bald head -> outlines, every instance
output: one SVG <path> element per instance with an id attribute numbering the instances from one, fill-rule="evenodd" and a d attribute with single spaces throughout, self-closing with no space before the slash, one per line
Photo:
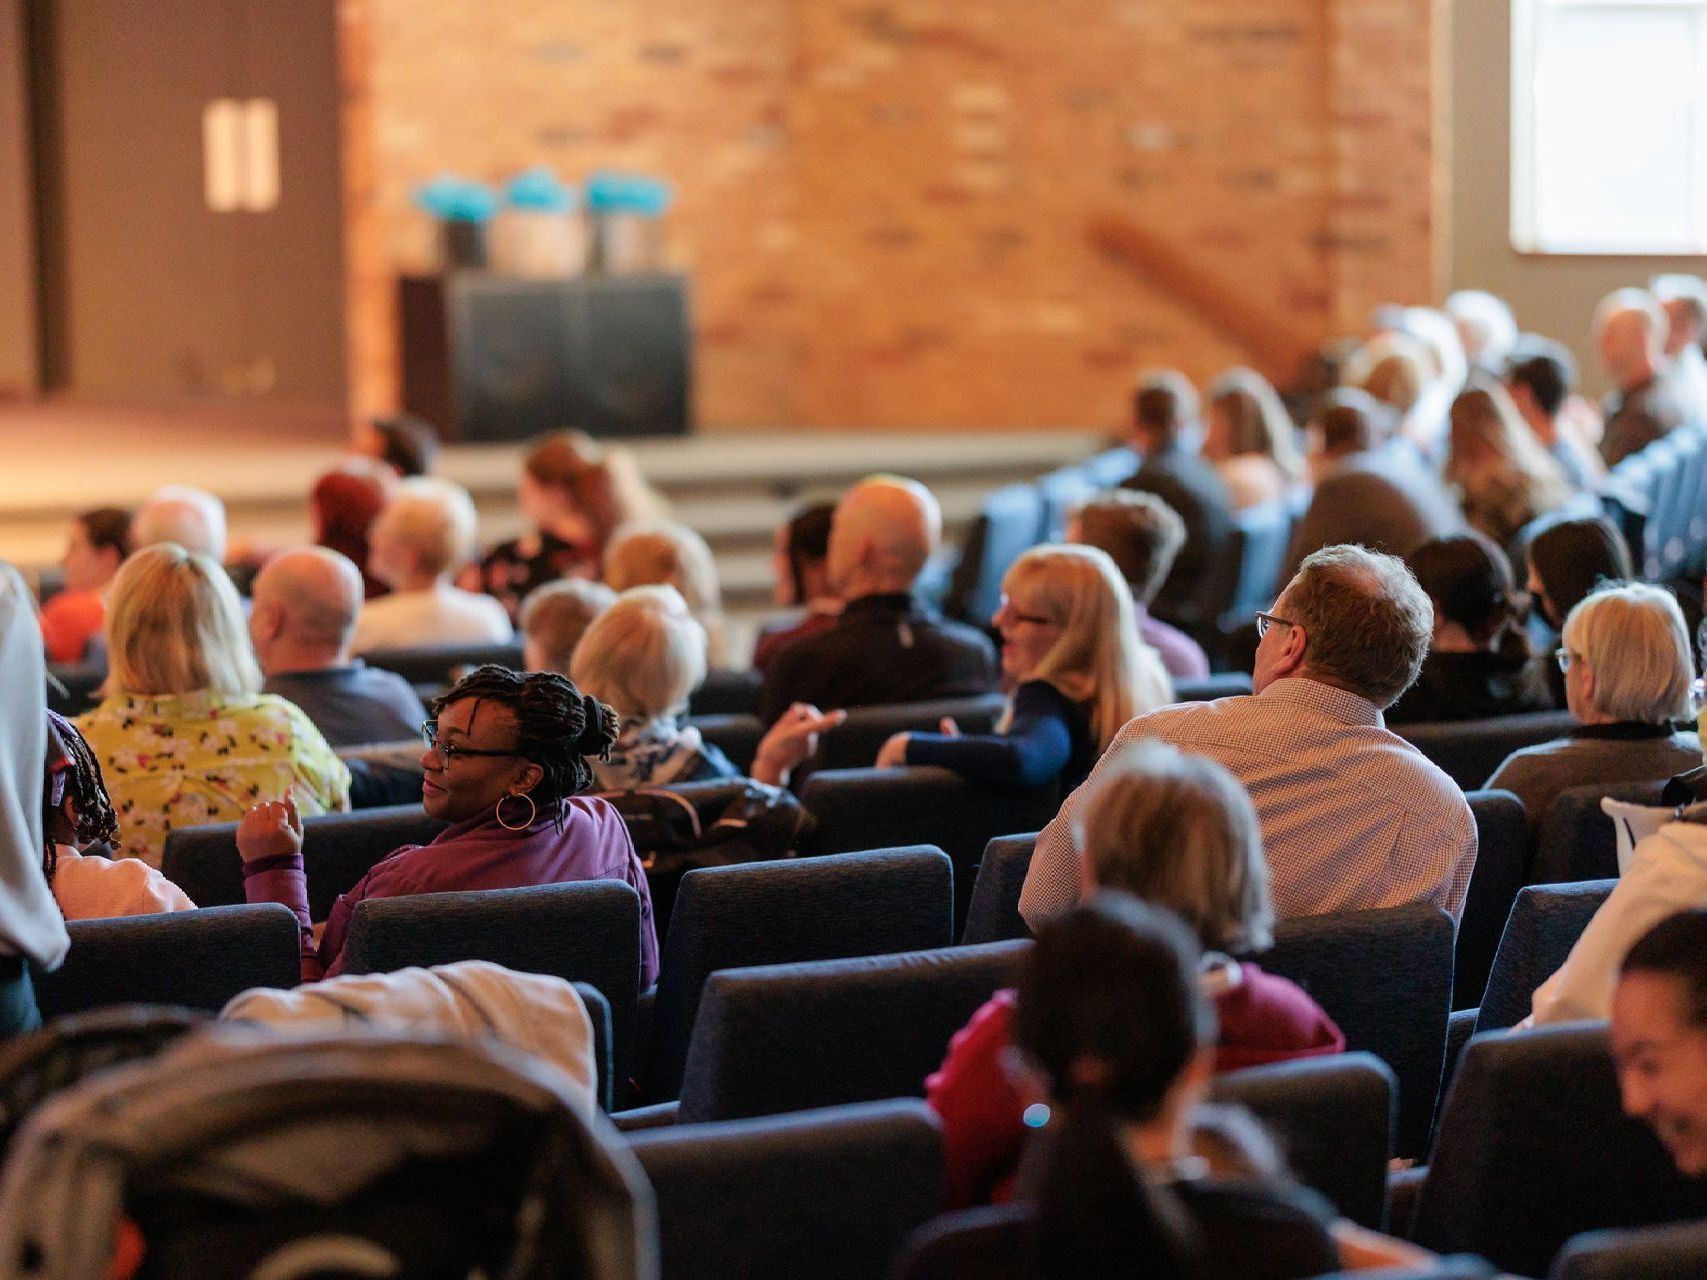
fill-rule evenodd
<path id="1" fill-rule="evenodd" d="M 132 524 L 132 546 L 136 550 L 166 542 L 176 543 L 189 551 L 204 554 L 223 564 L 226 550 L 226 516 L 223 503 L 212 493 L 186 486 L 166 486 L 155 492 L 137 511 Z"/>
<path id="2" fill-rule="evenodd" d="M 347 663 L 349 645 L 364 596 L 362 577 L 353 563 L 339 553 L 318 546 L 285 550 L 271 558 L 254 581 L 251 632 L 264 672 L 315 669 Z"/>
<path id="3" fill-rule="evenodd" d="M 1644 290 L 1621 289 L 1608 296 L 1597 307 L 1594 318 L 1595 341 L 1600 358 L 1608 373 L 1621 389 L 1636 386 L 1653 376 L 1663 358 L 1668 326 L 1665 312 L 1653 295 Z"/>
<path id="4" fill-rule="evenodd" d="M 941 532 L 941 512 L 934 495 L 917 481 L 882 475 L 861 482 L 847 492 L 836 507 L 829 540 L 827 565 L 831 588 L 848 601 L 866 595 L 909 592 L 938 544 Z"/>

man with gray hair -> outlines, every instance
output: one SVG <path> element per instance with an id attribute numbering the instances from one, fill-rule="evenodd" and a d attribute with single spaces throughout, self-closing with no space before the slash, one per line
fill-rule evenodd
<path id="1" fill-rule="evenodd" d="M 1039 837 L 1021 896 L 1020 911 L 1033 927 L 1077 901 L 1081 882 L 1077 844 L 1083 796 L 1123 746 L 1142 738 L 1156 738 L 1218 761 L 1247 788 L 1260 819 L 1276 915 L 1283 918 L 1428 902 L 1459 918 L 1478 849 L 1475 824 L 1461 790 L 1445 773 L 1385 726 L 1382 714 L 1416 678 L 1433 634 L 1433 606 L 1402 561 L 1358 546 L 1339 544 L 1310 554 L 1269 612 L 1260 613 L 1252 695 L 1163 708 L 1131 720 L 1114 739 L 1096 769 Z"/>
<path id="2" fill-rule="evenodd" d="M 188 486 L 168 485 L 157 490 L 136 512 L 131 527 L 132 550 L 168 542 L 176 543 L 189 551 L 205 554 L 223 565 L 227 547 L 227 524 L 225 507 L 220 499 L 207 491 Z"/>
<path id="3" fill-rule="evenodd" d="M 1602 405 L 1606 426 L 1600 449 L 1609 468 L 1698 415 L 1687 405 L 1687 397 L 1664 354 L 1669 328 L 1666 312 L 1652 293 L 1628 287 L 1608 295 L 1596 308 L 1593 326 L 1597 352 L 1614 386 Z"/>
<path id="4" fill-rule="evenodd" d="M 343 555 L 322 547 L 300 547 L 281 551 L 266 563 L 254 582 L 250 634 L 265 679 L 264 692 L 281 696 L 301 707 L 333 747 L 415 739 L 427 716 L 417 695 L 402 675 L 370 667 L 351 657 L 351 643 L 365 592 L 359 569 Z"/>

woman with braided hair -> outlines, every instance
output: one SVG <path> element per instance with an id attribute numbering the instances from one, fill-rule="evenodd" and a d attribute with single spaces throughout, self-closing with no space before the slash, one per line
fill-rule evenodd
<path id="1" fill-rule="evenodd" d="M 111 849 L 118 837 L 118 821 L 106 789 L 100 765 L 86 740 L 70 721 L 49 709 L 47 716 L 47 746 L 43 790 L 44 874 L 67 921 L 148 914 L 193 909 L 195 905 L 178 886 L 138 858 L 117 859 L 81 852 L 95 844 Z"/>
<path id="2" fill-rule="evenodd" d="M 317 945 L 314 938 L 301 853 L 302 826 L 292 794 L 254 806 L 237 830 L 248 901 L 277 901 L 293 909 L 302 927 L 304 981 L 338 974 L 352 910 L 364 899 L 605 879 L 624 880 L 638 892 L 641 904 L 642 983 L 650 986 L 657 973 L 657 948 L 648 883 L 622 819 L 607 802 L 583 794 L 595 781 L 587 757 L 605 755 L 618 735 L 616 713 L 555 672 L 521 673 L 489 664 L 467 675 L 433 703 L 432 718 L 424 724 L 422 809 L 450 825 L 428 844 L 404 846 L 382 860 L 333 907 Z"/>

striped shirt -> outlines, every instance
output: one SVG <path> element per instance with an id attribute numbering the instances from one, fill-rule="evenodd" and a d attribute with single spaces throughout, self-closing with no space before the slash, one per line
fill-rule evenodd
<path id="1" fill-rule="evenodd" d="M 1092 773 L 1039 836 L 1021 896 L 1021 913 L 1032 927 L 1077 901 L 1080 881 L 1070 828 L 1089 788 L 1118 749 L 1142 738 L 1153 737 L 1218 761 L 1248 789 L 1260 821 L 1274 907 L 1280 919 L 1428 901 L 1459 918 L 1478 849 L 1475 823 L 1462 792 L 1445 773 L 1385 726 L 1380 708 L 1351 692 L 1301 677 L 1275 680 L 1260 694 L 1168 707 L 1133 719 L 1122 729 Z"/>

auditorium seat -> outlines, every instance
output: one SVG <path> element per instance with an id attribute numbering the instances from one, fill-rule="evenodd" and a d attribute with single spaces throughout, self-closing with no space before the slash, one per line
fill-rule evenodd
<path id="1" fill-rule="evenodd" d="M 50 973 L 35 973 L 36 996 L 44 1020 L 118 1004 L 154 1004 L 217 1011 L 234 996 L 253 987 L 292 988 L 299 982 L 301 945 L 297 919 L 288 908 L 271 903 L 211 907 L 198 910 L 69 922 L 71 945 L 63 966 Z"/>
<path id="2" fill-rule="evenodd" d="M 990 840 L 978 865 L 961 940 L 966 945 L 1030 937 L 1030 930 L 1019 911 L 1019 901 L 1038 833 L 1000 837 Z"/>
<path id="3" fill-rule="evenodd" d="M 352 913 L 344 954 L 345 973 L 390 972 L 407 967 L 440 965 L 465 960 L 485 960 L 522 972 L 546 974 L 589 985 L 602 992 L 609 1003 L 613 1060 L 618 1079 L 631 1070 L 641 966 L 639 895 L 625 882 L 604 880 L 504 889 L 428 894 L 363 900 Z"/>
<path id="4" fill-rule="evenodd" d="M 1599 807 L 1603 796 L 1634 804 L 1659 806 L 1666 779 L 1649 782 L 1613 785 L 1598 784 L 1568 788 L 1558 795 L 1542 821 L 1529 880 L 1537 884 L 1558 884 L 1618 877 L 1617 838 L 1612 821 Z"/>
<path id="5" fill-rule="evenodd" d="M 1252 694 L 1251 675 L 1242 671 L 1215 672 L 1199 679 L 1174 681 L 1175 697 L 1177 702 L 1209 701 L 1224 697 Z"/>
<path id="6" fill-rule="evenodd" d="M 417 646 L 373 649 L 360 655 L 368 665 L 396 672 L 415 686 L 448 687 L 464 669 L 493 664 L 519 670 L 523 668 L 523 651 L 520 641 L 502 644 Z"/>
<path id="7" fill-rule="evenodd" d="M 1233 513 L 1234 534 L 1231 554 L 1237 567 L 1228 597 L 1221 605 L 1225 624 L 1239 625 L 1249 621 L 1254 611 L 1271 607 L 1279 590 L 1295 516 L 1290 500 L 1282 498 L 1252 506 Z"/>
<path id="8" fill-rule="evenodd" d="M 1006 708 L 1002 694 L 993 693 L 924 701 L 850 708 L 846 722 L 821 736 L 817 754 L 801 766 L 796 775 L 803 781 L 820 770 L 866 767 L 872 765 L 885 741 L 898 732 L 937 732 L 943 718 L 953 718 L 963 733 L 984 733 L 991 732 Z"/>
<path id="9" fill-rule="evenodd" d="M 107 664 L 103 661 L 59 664 L 48 665 L 47 704 L 49 708 L 67 717 L 75 717 L 93 708 L 98 701 L 97 693 L 107 674 Z"/>
<path id="10" fill-rule="evenodd" d="M 692 715 L 685 721 L 686 725 L 698 729 L 704 741 L 722 750 L 734 765 L 744 773 L 750 772 L 757 748 L 765 732 L 765 726 L 754 714 L 741 713 Z"/>
<path id="11" fill-rule="evenodd" d="M 1391 725 L 1392 730 L 1412 743 L 1466 791 L 1483 787 L 1504 759 L 1517 749 L 1565 736 L 1580 726 L 1568 711 L 1546 711 L 1476 720 Z"/>
<path id="12" fill-rule="evenodd" d="M 1564 963 L 1586 926 L 1617 884 L 1615 879 L 1570 884 L 1527 886 L 1518 894 L 1494 959 L 1476 1020 L 1477 1032 L 1510 1028 L 1530 1014 L 1535 990 Z"/>
<path id="13" fill-rule="evenodd" d="M 1556 1258 L 1548 1280 L 1676 1280 L 1680 1277 L 1707 1277 L 1707 1222 L 1692 1222 L 1637 1229 L 1589 1232 L 1572 1238 Z"/>
<path id="14" fill-rule="evenodd" d="M 1510 792 L 1479 790 L 1465 794 L 1477 827 L 1478 853 L 1459 926 L 1455 956 L 1453 1009 L 1473 1007 L 1480 1002 L 1513 901 L 1526 880 L 1529 834 L 1523 802 Z"/>
<path id="15" fill-rule="evenodd" d="M 325 920 L 338 896 L 349 891 L 381 859 L 403 845 L 429 842 L 446 824 L 425 814 L 419 803 L 305 818 L 303 851 L 311 919 Z M 166 838 L 161 871 L 201 907 L 245 902 L 241 859 L 236 848 L 236 822 L 174 829 Z"/>
<path id="16" fill-rule="evenodd" d="M 1421 1245 L 1441 1252 L 1474 1251 L 1517 1275 L 1544 1276 L 1557 1251 L 1574 1234 L 1588 1230 L 1635 1226 L 1707 1216 L 1707 1184 L 1679 1177 L 1662 1145 L 1645 1124 L 1625 1116 L 1603 1026 L 1578 1024 L 1474 1038 L 1468 1046 L 1444 1108 L 1431 1162 L 1420 1188 L 1412 1236 Z"/>
<path id="17" fill-rule="evenodd" d="M 923 1096 L 925 1076 L 940 1066 L 950 1039 L 997 989 L 1013 985 L 1019 961 L 1030 943 L 1009 942 L 880 956 L 727 970 L 711 975 L 705 985 L 690 1044 L 677 1117 L 683 1123 L 731 1119 L 902 1096 Z"/>
<path id="18" fill-rule="evenodd" d="M 923 950 L 947 946 L 952 939 L 953 869 L 945 853 L 922 845 L 814 858 L 755 863 L 691 871 L 681 879 L 672 924 L 662 950 L 647 1072 L 647 1097 L 660 1102 L 677 1096 L 702 988 L 712 972 L 740 967 Z"/>
<path id="19" fill-rule="evenodd" d="M 1443 1065 L 1452 986 L 1454 933 L 1453 920 L 1434 906 L 1419 905 L 1286 920 L 1275 926 L 1275 947 L 1252 958 L 1265 971 L 1292 979 L 1315 999 L 1344 1032 L 1348 1048 L 1369 1051 L 1392 1067 L 1398 1082 L 1397 1154 L 1414 1157 L 1426 1151 Z"/>
<path id="20" fill-rule="evenodd" d="M 960 554 L 943 606 L 949 616 L 982 628 L 1000 605 L 1001 581 L 1015 560 L 1043 537 L 1045 503 L 1042 491 L 1034 484 L 1020 483 L 1001 487 L 988 495 L 962 541 Z"/>
<path id="21" fill-rule="evenodd" d="M 941 1196 L 941 1146 L 934 1115 L 919 1101 L 891 1100 L 762 1119 L 656 1129 L 630 1135 L 628 1141 L 656 1195 L 662 1280 L 746 1277 L 767 1280 L 884 1280 L 906 1236 L 934 1212 Z"/>
<path id="22" fill-rule="evenodd" d="M 724 670 L 709 671 L 703 683 L 689 696 L 688 713 L 690 717 L 749 714 L 756 710 L 763 678 L 760 672 L 749 669 L 740 671 Z"/>

